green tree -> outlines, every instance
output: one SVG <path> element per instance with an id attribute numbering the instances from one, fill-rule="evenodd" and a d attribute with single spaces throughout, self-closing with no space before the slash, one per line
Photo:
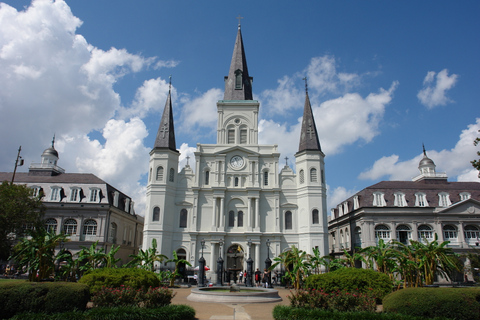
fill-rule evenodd
<path id="1" fill-rule="evenodd" d="M 275 263 L 269 268 L 272 270 L 280 264 L 284 266 L 286 271 L 285 276 L 290 280 L 293 285 L 294 289 L 299 290 L 301 285 L 306 277 L 310 275 L 311 264 L 310 263 L 310 256 L 304 251 L 292 246 L 288 251 L 283 252 L 278 256 L 274 258 Z"/>
<path id="2" fill-rule="evenodd" d="M 473 167 L 479 171 L 478 177 L 479 176 L 480 178 L 480 159 L 476 160 L 471 161 Z M 474 145 L 477 146 L 480 142 L 480 137 L 477 137 L 474 141 Z M 480 151 L 477 151 L 477 155 L 480 156 Z M 479 133 L 480 131 L 480 130 L 478 131 Z"/>
<path id="3" fill-rule="evenodd" d="M 14 240 L 25 235 L 26 227 L 39 224 L 43 215 L 45 208 L 41 201 L 41 195 L 38 197 L 33 197 L 33 190 L 24 185 L 17 185 L 4 181 L 0 186 L 0 259 L 6 259 L 9 257 Z"/>
<path id="4" fill-rule="evenodd" d="M 98 244 L 98 240 L 97 242 L 92 243 L 90 247 L 86 247 L 80 246 L 81 250 L 78 253 L 79 271 L 84 272 L 99 268 L 104 260 L 106 255 L 103 248 L 97 248 Z"/>
<path id="5" fill-rule="evenodd" d="M 175 278 L 181 274 L 178 272 L 179 266 L 180 264 L 184 264 L 190 266 L 192 265 L 186 260 L 184 259 L 179 259 L 176 251 L 173 251 L 173 258 L 166 261 L 168 263 L 170 262 L 174 262 L 175 266 L 174 272 L 169 276 L 171 276 L 170 281 L 170 287 L 173 287 L 174 285 Z"/>
<path id="6" fill-rule="evenodd" d="M 119 258 L 115 258 L 115 254 L 117 253 L 120 248 L 120 246 L 115 247 L 114 244 L 110 249 L 110 251 L 104 255 L 103 260 L 103 267 L 110 268 L 116 268 L 117 266 L 116 264 L 122 260 Z"/>
<path id="7" fill-rule="evenodd" d="M 366 254 L 366 262 L 371 265 L 372 261 L 375 263 L 377 271 L 387 274 L 393 280 L 393 271 L 396 265 L 395 256 L 395 252 L 393 247 L 391 243 L 386 243 L 383 239 L 379 239 L 378 246 L 372 246 L 362 249 L 362 253 Z"/>
<path id="8" fill-rule="evenodd" d="M 62 242 L 67 242 L 69 238 L 64 234 L 55 234 L 55 232 L 49 232 L 42 226 L 38 226 L 28 232 L 29 237 L 21 239 L 14 247 L 12 256 L 9 258 L 16 261 L 18 268 L 29 273 L 29 281 L 39 281 L 50 277 L 54 271 L 56 258 L 55 253 L 55 248 Z"/>
<path id="9" fill-rule="evenodd" d="M 166 259 L 168 259 L 168 257 L 162 254 L 157 254 L 157 243 L 156 239 L 152 239 L 152 246 L 145 251 L 140 249 L 138 254 L 134 255 L 129 255 L 133 259 L 125 266 L 130 267 L 138 266 L 146 270 L 151 271 L 155 271 L 155 262 L 159 262 L 161 263 Z"/>

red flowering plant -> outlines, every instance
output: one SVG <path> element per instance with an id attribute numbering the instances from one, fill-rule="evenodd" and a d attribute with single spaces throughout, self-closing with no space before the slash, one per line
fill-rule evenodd
<path id="1" fill-rule="evenodd" d="M 150 287 L 146 290 L 142 289 L 135 289 L 131 287 L 126 287 L 122 285 L 118 288 L 112 288 L 104 287 L 92 296 L 92 301 L 96 307 L 106 307 L 129 306 L 139 306 L 151 308 L 170 304 L 172 299 L 175 295 L 171 289 L 160 287 Z"/>
<path id="2" fill-rule="evenodd" d="M 171 301 L 176 294 L 171 290 L 165 287 L 158 287 L 154 288 L 150 287 L 145 293 L 144 291 L 140 297 L 139 296 L 140 304 L 144 307 L 150 308 L 163 306 L 168 305 L 172 302 Z"/>

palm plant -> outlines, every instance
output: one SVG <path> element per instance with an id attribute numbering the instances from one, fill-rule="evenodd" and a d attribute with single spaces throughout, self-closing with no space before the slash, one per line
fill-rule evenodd
<path id="1" fill-rule="evenodd" d="M 115 258 L 115 255 L 118 251 L 120 247 L 120 246 L 115 247 L 114 244 L 110 249 L 110 251 L 104 255 L 103 260 L 103 266 L 107 268 L 113 268 L 117 267 L 116 263 L 120 262 L 122 260 L 119 258 Z"/>
<path id="2" fill-rule="evenodd" d="M 303 281 L 310 273 L 311 264 L 310 263 L 310 256 L 304 251 L 292 246 L 291 249 L 282 253 L 278 256 L 273 259 L 276 262 L 269 268 L 272 270 L 281 263 L 285 268 L 286 272 L 285 277 L 289 278 L 293 285 L 294 289 L 299 290 L 300 286 Z"/>
<path id="3" fill-rule="evenodd" d="M 129 255 L 133 259 L 125 266 L 130 267 L 138 266 L 146 270 L 155 271 L 155 262 L 159 262 L 161 263 L 166 259 L 168 259 L 168 257 L 162 254 L 157 254 L 157 243 L 156 239 L 152 239 L 152 243 L 151 247 L 144 251 L 144 250 L 140 249 L 137 255 Z"/>
<path id="4" fill-rule="evenodd" d="M 174 262 L 175 266 L 174 272 L 170 275 L 170 287 L 173 287 L 174 285 L 175 278 L 180 275 L 179 271 L 178 273 L 179 266 L 180 264 L 184 264 L 190 266 L 192 265 L 186 260 L 184 259 L 179 259 L 176 251 L 173 251 L 173 258 L 166 261 L 168 263 L 170 262 Z"/>
<path id="5" fill-rule="evenodd" d="M 78 258 L 80 265 L 79 269 L 82 273 L 100 267 L 101 263 L 105 258 L 104 248 L 97 248 L 98 244 L 98 240 L 97 242 L 92 243 L 90 247 L 86 247 L 80 246 L 81 250 L 78 253 Z"/>
<path id="6" fill-rule="evenodd" d="M 58 234 L 54 232 L 49 232 L 42 226 L 37 226 L 37 227 L 28 231 L 29 237 L 21 239 L 21 241 L 15 245 L 14 252 L 10 258 L 16 261 L 20 269 L 28 272 L 29 276 L 28 277 L 29 281 L 39 281 L 50 277 L 54 273 L 56 259 L 55 254 L 55 247 L 61 243 L 69 241 L 67 237 L 64 233 Z"/>
<path id="7" fill-rule="evenodd" d="M 395 251 L 391 243 L 386 243 L 383 239 L 379 239 L 378 246 L 371 246 L 363 249 L 362 252 L 366 254 L 366 262 L 369 263 L 373 260 L 375 263 L 377 271 L 387 274 L 393 280 L 393 270 L 396 266 L 395 257 Z"/>

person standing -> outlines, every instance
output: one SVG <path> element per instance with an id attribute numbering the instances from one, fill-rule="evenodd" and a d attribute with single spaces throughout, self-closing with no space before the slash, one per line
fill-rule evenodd
<path id="1" fill-rule="evenodd" d="M 244 275 L 242 271 L 240 271 L 239 274 L 239 283 L 242 283 L 243 281 L 243 277 Z"/>
<path id="2" fill-rule="evenodd" d="M 255 272 L 255 279 L 256 287 L 259 287 L 260 286 L 261 278 L 261 273 L 258 267 Z"/>

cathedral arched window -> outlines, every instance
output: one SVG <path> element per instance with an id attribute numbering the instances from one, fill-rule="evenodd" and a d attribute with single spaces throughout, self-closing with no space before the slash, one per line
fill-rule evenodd
<path id="1" fill-rule="evenodd" d="M 240 131 L 240 144 L 246 144 L 247 142 L 247 132 L 248 132 L 246 128 L 241 128 Z"/>
<path id="2" fill-rule="evenodd" d="M 238 227 L 243 227 L 243 218 L 244 216 L 243 211 L 239 211 L 238 213 L 237 224 Z"/>
<path id="3" fill-rule="evenodd" d="M 235 216 L 234 211 L 229 211 L 229 217 L 228 226 L 230 227 L 234 227 L 235 223 Z"/>
<path id="4" fill-rule="evenodd" d="M 235 177 L 234 182 L 234 186 L 237 187 L 239 186 L 239 178 L 237 177 Z"/>
<path id="5" fill-rule="evenodd" d="M 180 220 L 179 227 L 182 228 L 186 228 L 187 226 L 187 222 L 188 214 L 186 209 L 182 209 L 180 212 Z"/>
<path id="6" fill-rule="evenodd" d="M 291 230 L 293 228 L 292 213 L 291 211 L 286 211 L 285 214 L 285 229 L 287 230 Z"/>
<path id="7" fill-rule="evenodd" d="M 310 182 L 317 182 L 317 172 L 316 168 L 312 168 L 310 171 Z"/>
<path id="8" fill-rule="evenodd" d="M 205 185 L 209 185 L 209 173 L 211 173 L 207 170 L 205 173 Z"/>
<path id="9" fill-rule="evenodd" d="M 163 180 L 164 168 L 161 166 L 157 168 L 156 176 L 156 180 L 158 181 L 162 181 Z"/>
<path id="10" fill-rule="evenodd" d="M 267 186 L 268 186 L 269 182 L 268 179 L 269 181 L 268 177 L 269 173 L 270 172 L 266 171 L 264 173 L 264 185 Z"/>
<path id="11" fill-rule="evenodd" d="M 230 144 L 234 144 L 235 142 L 235 129 L 228 129 L 227 134 L 227 143 Z"/>
<path id="12" fill-rule="evenodd" d="M 160 209 L 159 207 L 155 207 L 153 210 L 152 221 L 159 221 L 160 215 Z"/>
<path id="13" fill-rule="evenodd" d="M 51 232 L 56 233 L 57 227 L 57 220 L 53 218 L 50 218 L 45 221 L 45 228 L 47 232 Z"/>
<path id="14" fill-rule="evenodd" d="M 169 174 L 169 180 L 170 182 L 174 182 L 174 176 L 175 172 L 173 168 L 171 168 Z"/>
<path id="15" fill-rule="evenodd" d="M 315 208 L 312 212 L 312 223 L 315 224 L 319 224 L 319 211 L 316 209 Z"/>
<path id="16" fill-rule="evenodd" d="M 300 184 L 303 184 L 304 182 L 304 170 L 302 170 L 304 169 L 300 170 L 299 175 Z"/>

